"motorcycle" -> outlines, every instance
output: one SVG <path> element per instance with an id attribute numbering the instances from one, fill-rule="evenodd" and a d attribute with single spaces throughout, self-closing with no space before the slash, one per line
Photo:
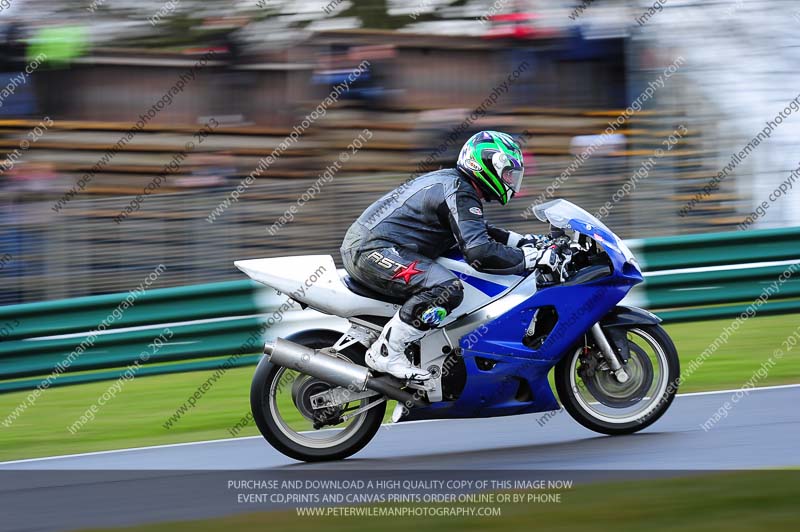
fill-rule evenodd
<path id="1" fill-rule="evenodd" d="M 365 352 L 403 301 L 379 294 L 336 269 L 331 255 L 241 260 L 234 264 L 249 277 L 286 295 L 304 307 L 348 320 L 347 332 L 324 329 L 305 330 L 268 342 L 253 379 L 250 398 L 253 417 L 262 435 L 278 451 L 300 461 L 341 460 L 361 450 L 374 436 L 384 420 L 388 401 L 397 401 L 391 418 L 394 423 L 426 419 L 479 418 L 555 411 L 560 408 L 547 377 L 551 370 L 560 405 L 582 426 L 607 435 L 631 434 L 650 426 L 667 411 L 677 391 L 679 361 L 676 348 L 654 313 L 619 304 L 632 287 L 643 281 L 640 267 L 627 245 L 594 216 L 566 200 L 558 199 L 539 205 L 533 212 L 540 221 L 550 223 L 551 231 L 545 245 L 558 247 L 566 258 L 559 271 L 546 273 L 537 270 L 517 275 L 494 275 L 476 271 L 456 249 L 436 260 L 460 278 L 466 292 L 462 303 L 436 328 L 406 351 L 411 360 L 434 376 L 426 382 L 403 381 L 367 368 L 364 361 Z"/>

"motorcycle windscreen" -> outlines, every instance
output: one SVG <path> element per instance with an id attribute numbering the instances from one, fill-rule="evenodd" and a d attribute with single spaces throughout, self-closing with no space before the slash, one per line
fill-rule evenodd
<path id="1" fill-rule="evenodd" d="M 538 219 L 544 222 L 548 222 L 557 228 L 574 230 L 586 234 L 599 242 L 603 247 L 611 249 L 623 256 L 622 261 L 635 263 L 634 255 L 625 243 L 597 218 L 578 206 L 566 200 L 557 199 L 534 207 L 533 212 Z"/>

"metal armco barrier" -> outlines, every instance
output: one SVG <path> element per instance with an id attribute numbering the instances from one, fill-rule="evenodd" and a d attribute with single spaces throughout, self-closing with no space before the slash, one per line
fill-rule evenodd
<path id="1" fill-rule="evenodd" d="M 758 310 L 759 315 L 800 312 L 800 227 L 796 228 L 703 234 L 677 237 L 661 237 L 629 242 L 634 252 L 643 264 L 646 282 L 638 292 L 642 305 L 652 310 L 668 322 L 687 321 L 733 317 L 744 311 L 758 298 L 766 294 L 769 299 Z"/>
<path id="2" fill-rule="evenodd" d="M 113 294 L 47 302 L 0 307 L 0 322 L 14 324 L 0 344 L 0 392 L 33 389 L 54 372 L 58 374 L 50 386 L 84 383 L 117 378 L 148 349 L 148 345 L 168 327 L 173 336 L 137 370 L 137 375 L 163 374 L 216 368 L 227 362 L 229 367 L 252 365 L 259 360 L 265 338 L 284 336 L 296 330 L 317 326 L 343 328 L 345 321 L 309 310 L 300 311 L 299 304 L 280 312 L 287 298 L 250 280 L 150 290 L 139 296 L 129 308 L 117 313 L 118 319 L 107 320 L 130 293 Z M 98 326 L 105 319 L 110 325 L 100 332 Z M 267 318 L 276 317 L 272 326 L 266 327 Z"/>

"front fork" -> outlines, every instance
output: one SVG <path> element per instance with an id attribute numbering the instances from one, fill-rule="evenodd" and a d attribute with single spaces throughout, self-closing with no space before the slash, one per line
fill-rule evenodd
<path id="1" fill-rule="evenodd" d="M 594 339 L 603 356 L 606 360 L 620 383 L 625 383 L 630 378 L 616 353 L 610 344 L 603 330 L 599 323 L 595 323 L 591 328 L 591 332 Z"/>

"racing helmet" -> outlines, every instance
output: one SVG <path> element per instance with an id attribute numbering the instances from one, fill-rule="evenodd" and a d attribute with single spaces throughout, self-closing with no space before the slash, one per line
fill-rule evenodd
<path id="1" fill-rule="evenodd" d="M 509 134 L 493 131 L 482 131 L 472 136 L 463 146 L 460 152 L 457 164 L 458 169 L 468 176 L 484 193 L 487 199 L 496 199 L 505 206 L 520 189 L 524 171 L 523 155 L 520 146 Z"/>

